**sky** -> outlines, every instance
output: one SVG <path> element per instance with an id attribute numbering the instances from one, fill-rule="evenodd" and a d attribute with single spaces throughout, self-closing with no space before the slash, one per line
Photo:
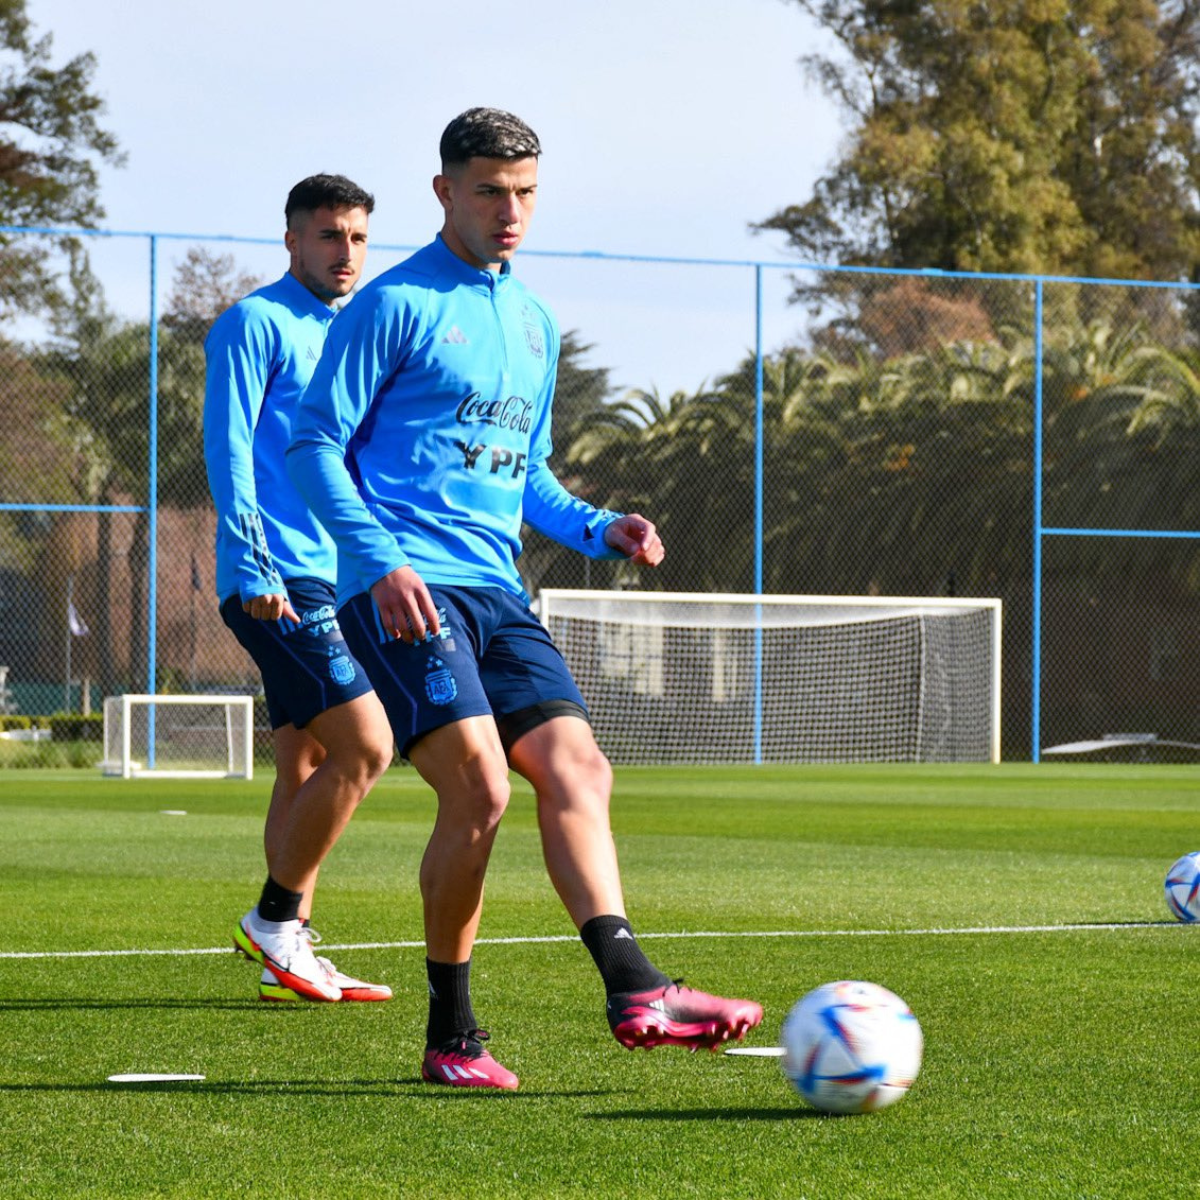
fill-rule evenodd
<path id="1" fill-rule="evenodd" d="M 786 304 L 788 256 L 780 234 L 751 235 L 748 224 L 805 198 L 834 160 L 844 131 L 836 108 L 807 81 L 797 59 L 828 44 L 796 5 L 783 0 L 527 0 L 514 6 L 474 0 L 355 0 L 341 5 L 302 0 L 211 0 L 203 6 L 160 0 L 126 0 L 118 7 L 85 0 L 27 0 L 35 32 L 52 34 L 55 66 L 86 50 L 98 58 L 92 87 L 107 105 L 100 123 L 120 141 L 128 164 L 100 173 L 106 231 L 269 239 L 270 245 L 216 244 L 207 248 L 233 254 L 241 268 L 266 280 L 287 269 L 281 242 L 283 199 L 295 181 L 318 170 L 344 173 L 376 195 L 367 276 L 380 272 L 403 255 L 386 247 L 419 246 L 438 232 L 441 213 L 431 189 L 440 132 L 456 113 L 478 104 L 510 109 L 534 127 L 542 142 L 538 208 L 515 269 L 593 349 L 585 365 L 609 367 L 618 386 L 692 390 L 738 363 L 755 344 L 754 268 L 564 259 L 568 253 L 765 263 L 763 332 L 767 350 L 795 335 L 799 314 Z M 146 315 L 147 242 L 106 238 L 92 253 L 111 305 L 132 317 Z M 167 282 L 191 242 L 169 237 L 159 243 L 159 273 Z"/>

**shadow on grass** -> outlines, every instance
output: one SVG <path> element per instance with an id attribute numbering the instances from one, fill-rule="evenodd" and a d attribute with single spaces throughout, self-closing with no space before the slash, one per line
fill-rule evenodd
<path id="1" fill-rule="evenodd" d="M 150 1081 L 55 1083 L 0 1083 L 0 1095 L 31 1093 L 68 1094 L 104 1093 L 168 1093 L 204 1096 L 275 1096 L 279 1095 L 343 1097 L 352 1096 L 401 1097 L 407 1100 L 463 1102 L 495 1101 L 498 1095 L 522 1099 L 580 1099 L 605 1097 L 611 1093 L 594 1089 L 569 1091 L 527 1090 L 507 1092 L 483 1088 L 434 1088 L 416 1076 L 395 1079 L 306 1080 Z"/>
<path id="2" fill-rule="evenodd" d="M 585 1119 L 605 1121 L 659 1121 L 676 1122 L 725 1120 L 732 1121 L 770 1121 L 804 1119 L 834 1119 L 834 1115 L 821 1112 L 807 1107 L 790 1106 L 775 1108 L 708 1108 L 672 1111 L 663 1109 L 633 1110 L 585 1114 Z"/>
<path id="3" fill-rule="evenodd" d="M 72 998 L 36 998 L 19 1000 L 0 1000 L 0 1013 L 6 1012 L 72 1010 L 151 1010 L 174 1009 L 223 1010 L 266 1012 L 302 1011 L 298 1006 L 274 1005 L 267 1006 L 257 999 L 172 999 L 168 998 L 99 1000 Z"/>

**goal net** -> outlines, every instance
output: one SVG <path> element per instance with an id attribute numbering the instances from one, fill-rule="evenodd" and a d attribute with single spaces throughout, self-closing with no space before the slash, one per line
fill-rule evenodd
<path id="1" fill-rule="evenodd" d="M 127 694 L 107 697 L 104 703 L 104 757 L 101 767 L 104 774 L 133 778 L 149 776 L 160 778 L 253 778 L 253 697 L 244 695 L 167 695 Z"/>
<path id="2" fill-rule="evenodd" d="M 986 599 L 694 594 L 543 589 L 537 611 L 565 657 L 587 701 L 598 740 L 612 761 L 626 763 L 802 763 L 928 761 L 1000 761 L 1000 600 Z"/>

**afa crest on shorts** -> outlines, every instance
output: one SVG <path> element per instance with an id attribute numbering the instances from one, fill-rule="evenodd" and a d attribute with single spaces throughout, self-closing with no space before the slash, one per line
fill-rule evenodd
<path id="1" fill-rule="evenodd" d="M 451 703 L 457 696 L 457 685 L 453 675 L 446 667 L 441 659 L 435 657 L 430 660 L 425 679 L 425 689 L 430 702 L 439 706 Z"/>
<path id="2" fill-rule="evenodd" d="M 354 681 L 356 674 L 355 665 L 349 658 L 343 655 L 331 659 L 329 663 L 329 670 L 330 676 L 335 683 L 342 685 L 346 685 Z"/>

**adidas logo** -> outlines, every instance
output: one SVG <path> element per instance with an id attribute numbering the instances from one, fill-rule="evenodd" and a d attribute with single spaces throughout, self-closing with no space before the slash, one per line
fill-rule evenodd
<path id="1" fill-rule="evenodd" d="M 313 347 L 309 346 L 307 349 L 307 358 L 309 361 L 316 362 L 320 357 Z"/>
<path id="2" fill-rule="evenodd" d="M 623 927 L 620 927 L 613 936 L 613 940 L 619 940 L 623 939 L 628 940 L 633 940 L 630 931 Z"/>
<path id="3" fill-rule="evenodd" d="M 458 326 L 454 324 L 441 340 L 445 344 L 455 344 L 464 345 L 468 344 L 468 339 Z"/>

